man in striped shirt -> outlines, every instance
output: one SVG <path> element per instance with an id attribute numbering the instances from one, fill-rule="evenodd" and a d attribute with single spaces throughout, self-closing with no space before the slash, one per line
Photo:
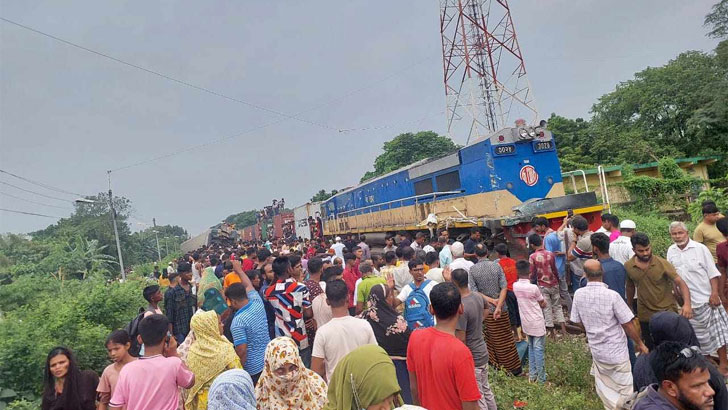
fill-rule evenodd
<path id="1" fill-rule="evenodd" d="M 313 317 L 308 287 L 291 277 L 293 270 L 289 258 L 285 256 L 275 258 L 272 264 L 275 280 L 265 292 L 265 297 L 275 310 L 275 330 L 276 336 L 287 336 L 292 338 L 298 346 L 303 363 L 306 367 L 310 367 L 311 361 L 311 347 L 308 341 L 305 325 L 305 321 Z"/>

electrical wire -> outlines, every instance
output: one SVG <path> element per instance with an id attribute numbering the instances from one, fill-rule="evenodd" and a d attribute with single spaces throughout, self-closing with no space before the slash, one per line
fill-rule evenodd
<path id="1" fill-rule="evenodd" d="M 127 66 L 194 89 L 283 117 L 281 120 L 272 121 L 235 134 L 218 138 L 205 143 L 199 144 L 113 169 L 108 172 L 112 172 L 127 169 L 170 157 L 239 137 L 246 134 L 281 123 L 286 119 L 290 119 L 317 126 L 340 133 L 386 129 L 394 127 L 389 125 L 354 128 L 335 128 L 325 124 L 300 118 L 301 114 L 332 104 L 349 96 L 362 91 L 398 75 L 403 72 L 409 72 L 412 68 L 432 59 L 429 57 L 421 59 L 374 82 L 350 91 L 338 97 L 319 104 L 294 114 L 289 114 L 235 98 L 207 88 L 199 86 L 157 71 L 152 70 L 104 53 L 83 46 L 1 16 L 0 20 L 79 49 Z"/>
<path id="2" fill-rule="evenodd" d="M 166 153 L 130 164 L 109 170 L 109 172 L 114 172 L 128 169 L 154 162 L 213 145 L 237 138 L 284 122 L 287 119 L 277 119 L 238 133 L 217 138 L 213 140 Z M 418 65 L 430 59 L 424 58 L 416 63 L 388 75 L 377 81 L 353 90 L 331 100 L 323 101 L 293 115 L 299 115 L 331 104 L 386 80 L 405 71 L 409 72 L 414 65 Z M 338 132 L 343 133 L 354 131 L 365 131 L 379 129 L 392 128 L 398 125 L 387 125 L 379 127 L 375 127 L 355 128 L 343 130 L 338 130 Z"/>
<path id="3" fill-rule="evenodd" d="M 70 200 L 47 195 L 26 189 L 9 183 L 4 181 L 0 181 L 0 184 L 3 184 L 20 190 L 25 192 L 30 193 L 41 196 L 46 198 L 53 199 L 61 201 L 66 202 L 66 203 L 71 202 Z"/>
<path id="4" fill-rule="evenodd" d="M 20 197 L 4 192 L 0 191 L 0 195 L 2 195 L 6 196 L 20 200 L 38 205 L 68 210 L 73 210 L 73 208 L 53 205 L 43 203 L 34 201 L 24 198 Z"/>
<path id="5" fill-rule="evenodd" d="M 10 212 L 15 213 L 28 215 L 44 217 L 51 218 L 60 219 L 64 217 L 62 217 L 49 215 L 35 213 L 20 211 L 2 208 L 0 208 L 0 211 Z"/>
<path id="6" fill-rule="evenodd" d="M 292 115 L 273 109 L 226 95 L 216 91 L 184 81 L 163 73 L 156 71 L 86 47 L 39 30 L 6 18 L 0 17 L 1 20 L 27 30 L 44 36 L 68 45 L 96 55 L 127 66 L 187 87 L 219 97 L 231 101 L 285 118 L 294 120 L 316 126 L 333 131 L 340 131 L 336 128 L 319 122 L 309 120 Z"/>
<path id="7" fill-rule="evenodd" d="M 4 170 L 0 169 L 0 173 L 3 173 L 19 179 L 32 184 L 57 192 L 72 195 L 79 197 L 84 197 L 83 194 L 76 193 L 58 188 L 36 181 L 26 178 Z"/>

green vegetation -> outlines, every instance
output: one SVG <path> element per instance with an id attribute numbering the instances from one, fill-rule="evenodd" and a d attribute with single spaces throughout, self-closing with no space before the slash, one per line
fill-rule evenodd
<path id="1" fill-rule="evenodd" d="M 635 221 L 638 231 L 646 233 L 650 238 L 654 254 L 665 257 L 667 249 L 672 243 L 668 229 L 671 219 L 654 211 L 647 212 L 631 208 L 617 207 L 613 207 L 612 211 L 620 220 L 629 219 Z M 691 233 L 697 225 L 687 220 L 686 224 Z"/>
<path id="2" fill-rule="evenodd" d="M 423 159 L 441 156 L 452 152 L 460 147 L 447 137 L 437 135 L 437 133 L 430 131 L 421 131 L 416 133 L 404 133 L 397 136 L 390 141 L 384 143 L 383 150 L 384 152 L 377 157 L 374 162 L 374 171 L 367 171 L 362 178 L 360 182 L 385 174 Z"/>
<path id="3" fill-rule="evenodd" d="M 257 222 L 257 217 L 258 211 L 254 210 L 247 210 L 249 211 L 244 211 L 237 214 L 230 215 L 223 220 L 227 223 L 231 223 L 235 224 L 237 230 L 242 228 L 253 225 Z"/>
<path id="4" fill-rule="evenodd" d="M 593 377 L 589 375 L 591 364 L 591 356 L 584 337 L 572 337 L 554 342 L 549 339 L 546 343 L 545 364 L 547 376 L 547 382 L 543 385 L 529 382 L 527 377 L 517 377 L 509 376 L 502 371 L 491 368 L 489 376 L 490 385 L 494 392 L 498 407 L 504 409 L 514 408 L 514 401 L 525 402 L 524 409 L 583 410 L 592 410 L 603 409 L 603 405 L 596 394 Z M 525 362 L 524 369 L 529 368 Z"/>
<path id="5" fill-rule="evenodd" d="M 721 155 L 723 160 L 709 167 L 712 178 L 724 177 L 728 171 L 728 104 L 728 39 L 728 2 L 723 0 L 715 5 L 705 21 L 711 37 L 723 39 L 712 54 L 688 50 L 661 67 L 649 67 L 635 74 L 633 79 L 619 83 L 613 91 L 600 97 L 591 110 L 592 120 L 566 118 L 552 113 L 548 127 L 554 132 L 563 170 L 568 171 L 580 168 L 591 168 L 597 165 L 652 162 L 664 157 L 686 157 L 710 155 Z"/>
<path id="6" fill-rule="evenodd" d="M 325 201 L 327 200 L 338 193 L 338 190 L 334 189 L 330 192 L 326 192 L 326 190 L 322 189 L 314 195 L 311 199 L 311 202 L 316 202 Z"/>
<path id="7" fill-rule="evenodd" d="M 704 181 L 699 178 L 688 175 L 672 158 L 662 158 L 657 165 L 661 178 L 652 177 L 644 175 L 636 176 L 629 170 L 624 173 L 624 180 L 620 183 L 628 192 L 634 208 L 642 210 L 661 209 L 661 208 L 672 209 L 681 208 L 685 206 L 687 198 L 695 197 L 703 188 Z"/>
<path id="8" fill-rule="evenodd" d="M 102 193 L 89 199 L 99 202 L 76 205 L 76 210 L 71 216 L 29 236 L 12 234 L 0 235 L 0 410 L 11 400 L 24 399 L 28 401 L 18 401 L 9 408 L 38 408 L 37 398 L 40 392 L 45 357 L 52 347 L 60 345 L 68 346 L 75 352 L 82 367 L 100 372 L 108 363 L 104 340 L 112 330 L 125 326 L 146 303 L 140 291 L 149 283 L 145 279 L 153 270 L 153 262 L 158 258 L 154 228 L 132 233 L 127 221 L 131 208 L 130 202 L 123 198 L 114 198 L 120 237 L 125 261 L 132 269 L 125 283 L 118 282 L 118 265 L 113 231 L 108 206 Z M 178 254 L 172 251 L 188 234 L 179 226 L 157 226 L 156 230 L 160 240 L 160 248 L 165 264 Z"/>

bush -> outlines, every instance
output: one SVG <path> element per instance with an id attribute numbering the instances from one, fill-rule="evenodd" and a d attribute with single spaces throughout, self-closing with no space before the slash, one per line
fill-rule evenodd
<path id="1" fill-rule="evenodd" d="M 728 210 L 728 189 L 722 188 L 711 188 L 700 192 L 696 200 L 691 203 L 688 207 L 688 211 L 691 217 L 692 221 L 696 223 L 696 224 L 701 222 L 703 218 L 702 211 L 702 202 L 708 200 L 714 201 L 719 209 L 725 214 Z"/>
<path id="2" fill-rule="evenodd" d="M 623 182 L 618 183 L 627 190 L 635 208 L 644 211 L 657 210 L 663 207 L 673 208 L 683 206 L 683 195 L 693 196 L 700 192 L 704 181 L 696 177 L 690 176 L 681 169 L 673 158 L 662 158 L 658 164 L 658 169 L 662 178 L 657 178 L 643 175 L 635 176 L 631 171 L 623 175 Z"/>
<path id="3" fill-rule="evenodd" d="M 627 208 L 613 207 L 611 212 L 622 220 L 627 219 L 633 220 L 636 224 L 638 232 L 644 232 L 649 236 L 654 254 L 665 257 L 667 249 L 672 243 L 669 233 L 669 224 L 673 221 L 655 212 L 642 212 Z M 688 221 L 686 224 L 691 233 L 697 225 Z"/>
<path id="4" fill-rule="evenodd" d="M 21 396 L 33 398 L 42 391 L 42 371 L 47 353 L 55 346 L 67 346 L 75 353 L 82 369 L 91 369 L 100 373 L 109 362 L 104 344 L 105 339 L 112 330 L 123 327 L 136 315 L 138 308 L 145 305 L 141 291 L 147 281 L 132 281 L 107 283 L 105 279 L 96 277 L 85 280 L 67 280 L 61 288 L 60 282 L 48 277 L 35 276 L 20 278 L 12 284 L 0 286 L 0 298 L 5 316 L 0 321 L 0 371 L 3 387 L 12 389 Z"/>

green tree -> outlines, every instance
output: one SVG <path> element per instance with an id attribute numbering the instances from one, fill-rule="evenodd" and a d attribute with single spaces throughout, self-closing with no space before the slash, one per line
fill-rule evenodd
<path id="1" fill-rule="evenodd" d="M 374 167 L 374 171 L 367 171 L 360 182 L 382 175 L 426 158 L 437 157 L 453 152 L 460 147 L 447 137 L 441 136 L 434 132 L 430 131 L 422 131 L 415 133 L 404 133 L 397 136 L 390 141 L 384 143 L 383 150 L 384 152 L 375 158 Z"/>
<path id="2" fill-rule="evenodd" d="M 257 215 L 258 211 L 254 210 L 249 210 L 236 214 L 230 215 L 223 220 L 227 223 L 234 223 L 237 229 L 238 229 L 253 225 L 257 222 Z"/>
<path id="3" fill-rule="evenodd" d="M 710 13 L 705 17 L 704 24 L 709 30 L 708 36 L 714 38 L 728 38 L 728 0 L 722 0 L 713 6 Z"/>
<path id="4" fill-rule="evenodd" d="M 328 200 L 328 199 L 337 194 L 338 190 L 334 189 L 329 192 L 323 189 L 322 189 L 316 193 L 311 199 L 311 202 L 319 202 Z"/>

